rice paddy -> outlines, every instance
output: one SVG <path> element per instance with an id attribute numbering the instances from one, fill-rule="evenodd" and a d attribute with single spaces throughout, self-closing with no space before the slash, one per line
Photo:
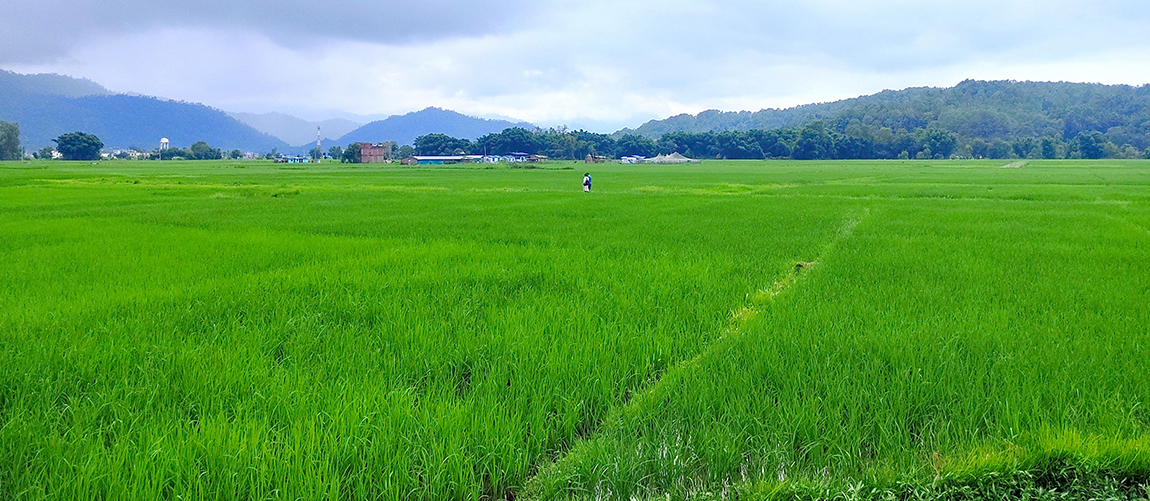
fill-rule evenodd
<path id="1" fill-rule="evenodd" d="M 537 169 L 321 165 L 286 170 L 265 162 L 0 163 L 0 499 L 670 499 L 1089 497 L 1146 498 L 1150 475 L 1150 161 L 1125 161 L 1006 161 L 709 162 L 684 166 L 546 164 Z M 580 191 L 584 170 L 594 173 L 594 192 Z"/>

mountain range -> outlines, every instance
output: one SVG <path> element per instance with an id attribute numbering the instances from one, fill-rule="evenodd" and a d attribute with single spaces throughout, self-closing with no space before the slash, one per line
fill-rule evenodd
<path id="1" fill-rule="evenodd" d="M 96 135 L 109 148 L 141 147 L 149 150 L 157 146 L 161 138 L 168 137 L 172 146 L 186 147 L 198 141 L 205 141 L 218 148 L 263 151 L 288 147 L 287 143 L 259 131 L 228 116 L 223 111 L 200 104 L 172 101 L 149 97 L 113 93 L 93 82 L 54 74 L 23 75 L 0 69 L 0 120 L 17 123 L 20 128 L 21 145 L 29 151 L 53 145 L 52 140 L 67 132 L 80 131 Z"/>
<path id="2" fill-rule="evenodd" d="M 320 121 L 309 121 L 287 114 L 276 112 L 258 114 L 254 113 L 234 112 L 229 112 L 228 115 L 262 132 L 272 135 L 293 146 L 310 146 L 315 144 L 317 129 L 323 139 L 337 139 L 351 131 L 360 127 L 364 124 L 341 118 L 336 118 Z"/>
<path id="3" fill-rule="evenodd" d="M 471 117 L 454 111 L 433 107 L 429 107 L 420 111 L 394 116 L 367 124 L 346 134 L 337 141 L 341 144 L 348 144 L 354 142 L 377 142 L 383 140 L 392 140 L 401 145 L 414 143 L 416 137 L 430 133 L 440 133 L 453 137 L 474 140 L 486 134 L 501 132 L 506 129 L 516 127 L 532 130 L 536 128 L 533 124 Z"/>
<path id="4" fill-rule="evenodd" d="M 667 133 L 688 132 L 739 132 L 800 127 L 817 120 L 825 121 L 833 129 L 844 133 L 867 128 L 911 131 L 924 128 L 936 128 L 952 132 L 962 137 L 990 140 L 1010 140 L 1026 138 L 1059 137 L 1069 140 L 1083 132 L 1098 132 L 1104 134 L 1115 144 L 1130 144 L 1142 149 L 1150 146 L 1150 85 L 1137 86 L 1058 82 L 994 81 L 965 80 L 953 87 L 918 87 L 895 91 L 886 90 L 876 94 L 826 103 L 810 104 L 784 109 L 764 109 L 756 112 L 707 110 L 696 115 L 685 114 L 648 122 L 634 129 L 622 129 L 612 135 L 617 138 L 631 133 L 657 140 Z"/>
<path id="5" fill-rule="evenodd" d="M 53 144 L 52 140 L 67 132 L 80 131 L 97 135 L 108 149 L 138 147 L 150 150 L 157 146 L 161 138 L 168 138 L 172 147 L 187 147 L 200 140 L 218 148 L 265 152 L 273 149 L 285 153 L 305 153 L 314 146 L 317 125 L 323 137 L 322 148 L 360 141 L 370 142 L 395 141 L 399 144 L 412 144 L 416 137 L 431 133 L 439 133 L 472 139 L 511 127 L 536 128 L 530 123 L 472 117 L 449 110 L 430 108 L 363 124 L 343 118 L 313 122 L 282 113 L 230 113 L 204 105 L 113 92 L 95 82 L 54 74 L 25 75 L 0 69 L 0 120 L 17 123 L 20 128 L 20 143 L 28 152 Z"/>
<path id="6" fill-rule="evenodd" d="M 1150 85 L 1139 86 L 1054 82 L 987 81 L 966 80 L 953 87 L 916 87 L 831 102 L 776 109 L 730 112 L 711 110 L 650 121 L 632 129 L 624 128 L 610 135 L 616 139 L 633 134 L 657 140 L 669 133 L 737 132 L 797 128 L 821 120 L 832 130 L 855 138 L 928 129 L 948 130 L 961 138 L 1011 141 L 1023 138 L 1061 138 L 1069 140 L 1084 132 L 1104 134 L 1115 145 L 1131 145 L 1140 149 L 1150 147 Z M 450 110 L 432 107 L 363 124 L 342 117 L 316 123 L 281 113 L 229 113 L 200 104 L 115 93 L 92 81 L 51 74 L 26 75 L 0 70 L 0 120 L 20 124 L 21 144 L 29 151 L 52 145 L 52 139 L 66 132 L 81 131 L 97 135 L 108 148 L 142 147 L 150 150 L 165 136 L 173 146 L 184 147 L 200 140 L 218 148 L 262 152 L 304 153 L 313 147 L 317 125 L 324 138 L 322 148 L 356 142 L 396 141 L 399 145 L 412 144 L 417 136 L 435 133 L 472 140 L 513 127 L 535 130 L 531 123 L 470 117 Z"/>
<path id="7" fill-rule="evenodd" d="M 440 133 L 454 137 L 474 140 L 486 134 L 501 132 L 506 129 L 516 127 L 532 130 L 537 127 L 531 123 L 473 117 L 432 106 L 422 110 L 401 115 L 396 115 L 362 124 L 341 118 L 332 119 L 321 122 L 312 122 L 282 113 L 253 114 L 249 113 L 228 113 L 233 117 L 261 131 L 275 136 L 295 146 L 286 151 L 303 153 L 314 147 L 318 125 L 322 139 L 321 147 L 326 149 L 332 145 L 346 145 L 355 142 L 374 142 L 393 141 L 401 145 L 414 143 L 415 138 L 429 133 Z"/>

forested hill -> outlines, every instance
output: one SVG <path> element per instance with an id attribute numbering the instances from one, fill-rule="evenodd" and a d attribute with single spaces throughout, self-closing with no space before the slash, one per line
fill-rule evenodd
<path id="1" fill-rule="evenodd" d="M 399 144 L 412 144 L 417 137 L 434 133 L 473 140 L 490 133 L 498 133 L 506 129 L 516 127 L 527 129 L 535 129 L 534 125 L 525 122 L 515 123 L 504 120 L 495 120 L 472 117 L 454 111 L 430 107 L 420 111 L 388 117 L 387 119 L 372 122 L 348 133 L 339 139 L 337 143 L 395 141 Z"/>
<path id="2" fill-rule="evenodd" d="M 5 70 L 0 70 L 0 90 L 7 92 L 14 92 L 39 95 L 54 95 L 66 97 L 80 97 L 94 95 L 106 95 L 113 93 L 101 85 L 87 79 L 81 79 L 55 74 L 42 74 L 24 75 Z"/>
<path id="3" fill-rule="evenodd" d="M 766 109 L 756 112 L 725 112 L 710 110 L 693 116 L 685 114 L 648 122 L 635 129 L 624 129 L 612 135 L 617 138 L 627 134 L 636 134 L 657 140 L 667 133 L 743 131 L 802 127 L 815 120 L 822 120 L 833 130 L 846 135 L 862 136 L 868 128 L 875 131 L 887 128 L 894 132 L 933 128 L 950 131 L 965 139 L 1002 140 L 1007 142 L 1027 138 L 1053 138 L 1069 141 L 1084 132 L 1098 132 L 1115 145 L 1132 145 L 1140 150 L 1150 146 L 1150 85 L 1139 86 L 1069 83 L 966 80 L 951 88 L 918 87 L 897 91 L 888 90 L 873 95 L 827 103 L 805 105 L 786 109 Z"/>
<path id="4" fill-rule="evenodd" d="M 285 149 L 288 145 L 280 140 L 233 119 L 222 111 L 199 104 L 170 101 L 148 97 L 113 94 L 102 87 L 89 81 L 54 75 L 22 75 L 0 70 L 0 120 L 18 123 L 21 146 L 30 151 L 53 145 L 52 140 L 64 133 L 78 131 L 94 134 L 109 148 L 141 147 L 149 150 L 157 146 L 162 137 L 169 138 L 173 147 L 186 147 L 198 141 L 204 141 L 217 148 L 264 152 L 274 148 Z"/>

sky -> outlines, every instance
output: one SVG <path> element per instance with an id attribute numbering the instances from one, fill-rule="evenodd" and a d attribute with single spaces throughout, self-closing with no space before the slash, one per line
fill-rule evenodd
<path id="1" fill-rule="evenodd" d="M 715 109 L 732 111 L 790 107 L 918 86 L 949 87 L 967 78 L 1089 82 L 1138 85 L 1150 83 L 1150 11 L 1145 0 L 1041 1 L 1005 0 L 818 0 L 802 2 L 763 1 L 517 0 L 310 0 L 5 0 L 6 14 L 0 18 L 0 68 L 25 73 L 58 73 L 92 80 L 112 90 L 202 103 L 229 111 L 284 112 L 315 121 L 350 114 L 387 116 L 437 106 L 475 116 L 521 119 L 546 127 L 560 125 L 606 133 L 673 115 Z"/>

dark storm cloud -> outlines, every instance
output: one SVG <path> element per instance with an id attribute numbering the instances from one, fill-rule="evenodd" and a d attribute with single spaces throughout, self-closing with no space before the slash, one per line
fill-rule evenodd
<path id="1" fill-rule="evenodd" d="M 238 28 L 263 35 L 288 48 L 303 48 L 325 40 L 344 40 L 396 44 L 498 33 L 514 29 L 529 21 L 539 4 L 522 0 L 481 0 L 465 2 L 438 0 L 373 1 L 367 0 L 273 0 L 238 1 L 220 0 L 178 1 L 112 0 L 9 0 L 0 19 L 0 63 L 35 63 L 49 61 L 94 40 L 141 32 L 156 28 L 227 29 Z"/>
<path id="2" fill-rule="evenodd" d="M 635 117 L 659 117 L 711 108 L 752 110 L 845 98 L 892 88 L 928 85 L 949 86 L 967 78 L 1083 81 L 1138 84 L 1150 82 L 1150 39 L 1144 33 L 1150 17 L 1143 0 L 665 0 L 525 0 L 469 2 L 263 1 L 240 3 L 211 0 L 195 2 L 124 0 L 6 0 L 0 22 L 0 67 L 25 73 L 54 72 L 89 78 L 112 89 L 202 102 L 237 111 L 347 110 L 360 114 L 391 114 L 437 105 L 474 114 L 510 116 L 542 124 L 587 123 L 637 125 Z"/>

